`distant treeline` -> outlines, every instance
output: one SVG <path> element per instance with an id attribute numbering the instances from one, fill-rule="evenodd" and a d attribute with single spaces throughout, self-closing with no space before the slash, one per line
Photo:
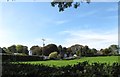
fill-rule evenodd
<path id="1" fill-rule="evenodd" d="M 88 56 L 103 55 L 118 55 L 119 53 L 119 46 L 117 45 L 111 45 L 107 48 L 98 50 L 94 48 L 92 48 L 92 49 L 87 46 L 87 45 L 85 46 L 77 44 L 70 46 L 72 47 L 65 48 L 67 47 L 63 47 L 60 45 L 58 46 L 54 44 L 49 44 L 43 47 L 36 45 L 37 46 L 33 46 L 29 49 L 31 50 L 28 50 L 28 47 L 23 45 L 13 45 L 9 47 L 5 48 L 7 47 L 0 48 L 0 52 L 1 50 L 2 54 L 19 55 L 29 55 L 29 51 L 33 52 L 32 53 L 32 55 L 42 56 L 45 55 L 43 56 L 48 56 L 53 52 L 57 52 L 57 56 L 58 54 L 59 58 L 70 57 L 76 55 L 79 57 L 84 56 Z"/>

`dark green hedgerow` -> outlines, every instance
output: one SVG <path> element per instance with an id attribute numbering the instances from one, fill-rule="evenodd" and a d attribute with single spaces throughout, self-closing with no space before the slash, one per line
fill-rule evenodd
<path id="1" fill-rule="evenodd" d="M 5 61 L 16 61 L 14 62 L 19 61 L 42 61 L 43 59 L 43 57 L 37 56 L 31 56 L 25 55 L 27 56 L 21 55 L 2 55 L 2 59 L 3 63 Z"/>
<path id="2" fill-rule="evenodd" d="M 85 61 L 86 62 L 75 64 L 77 65 L 72 66 L 70 65 L 61 67 L 57 67 L 55 66 L 51 67 L 43 65 L 40 64 L 40 65 L 23 64 L 19 64 L 19 63 L 17 64 L 3 63 L 2 76 L 3 77 L 118 77 L 120 74 L 120 64 L 116 63 L 115 64 L 114 62 L 112 66 L 105 63 L 97 63 L 89 64 L 89 63 Z"/>

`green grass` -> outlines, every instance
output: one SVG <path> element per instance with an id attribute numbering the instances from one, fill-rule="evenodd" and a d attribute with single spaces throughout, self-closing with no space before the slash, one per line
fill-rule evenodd
<path id="1" fill-rule="evenodd" d="M 90 64 L 96 62 L 102 63 L 106 63 L 111 65 L 115 62 L 119 62 L 118 59 L 119 58 L 120 60 L 120 56 L 105 56 L 103 57 L 83 57 L 79 59 L 69 60 L 55 60 L 41 61 L 31 61 L 25 62 L 21 62 L 19 63 L 24 63 L 37 64 L 42 64 L 51 66 L 55 65 L 56 66 L 60 66 L 73 65 L 79 63 L 77 62 L 81 62 L 88 61 Z"/>

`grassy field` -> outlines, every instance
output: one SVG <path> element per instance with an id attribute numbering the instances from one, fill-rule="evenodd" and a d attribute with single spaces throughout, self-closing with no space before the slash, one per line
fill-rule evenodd
<path id="1" fill-rule="evenodd" d="M 41 61 L 34 61 L 22 62 L 23 63 L 37 64 L 42 64 L 51 66 L 55 65 L 56 66 L 60 66 L 73 65 L 79 63 L 77 62 L 81 62 L 88 61 L 90 64 L 95 62 L 104 63 L 110 64 L 110 65 L 114 63 L 115 62 L 119 62 L 120 56 L 105 56 L 103 57 L 83 57 L 79 59 L 69 60 L 55 60 Z M 21 62 L 20 62 L 20 63 L 21 63 Z"/>

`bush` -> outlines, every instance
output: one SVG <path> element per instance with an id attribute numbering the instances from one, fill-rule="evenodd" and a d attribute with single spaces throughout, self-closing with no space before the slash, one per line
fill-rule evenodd
<path id="1" fill-rule="evenodd" d="M 103 63 L 95 63 L 89 64 L 89 63 L 85 61 L 86 62 L 79 63 L 75 65 L 71 66 L 73 65 L 69 65 L 61 67 L 54 67 L 56 66 L 51 67 L 43 65 L 38 65 L 24 64 L 16 63 L 18 64 L 4 63 L 2 65 L 2 77 L 118 77 L 120 74 L 120 64 L 116 63 L 112 63 L 114 64 L 110 66 L 109 64 Z"/>
<path id="2" fill-rule="evenodd" d="M 5 61 L 38 61 L 43 60 L 43 57 L 37 56 L 30 56 L 26 55 L 28 56 L 24 55 L 2 55 L 2 59 L 3 63 Z"/>
<path id="3" fill-rule="evenodd" d="M 58 52 L 57 54 L 57 52 L 53 52 L 49 54 L 49 59 L 57 59 Z"/>

